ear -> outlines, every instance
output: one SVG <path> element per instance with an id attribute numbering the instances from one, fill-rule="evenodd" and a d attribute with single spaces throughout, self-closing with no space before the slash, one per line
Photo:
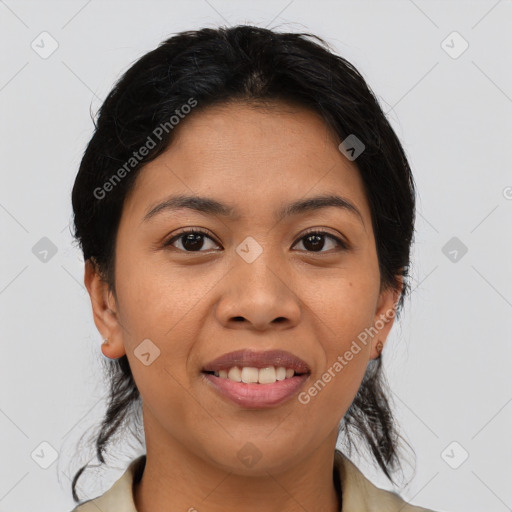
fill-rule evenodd
<path id="1" fill-rule="evenodd" d="M 102 337 L 109 341 L 101 346 L 102 351 L 105 356 L 112 359 L 116 359 L 126 354 L 122 336 L 122 330 L 115 304 L 115 299 L 113 293 L 109 289 L 108 285 L 102 278 L 95 264 L 88 259 L 85 263 L 84 283 L 88 291 L 91 301 L 94 321 L 96 326 Z M 114 309 L 111 309 L 110 304 L 114 304 Z"/>
<path id="2" fill-rule="evenodd" d="M 378 302 L 373 325 L 376 332 L 372 339 L 370 359 L 377 359 L 381 354 L 390 331 L 393 325 L 396 314 L 396 308 L 403 286 L 402 276 L 399 276 L 399 287 L 396 289 L 389 287 L 381 291 Z"/>

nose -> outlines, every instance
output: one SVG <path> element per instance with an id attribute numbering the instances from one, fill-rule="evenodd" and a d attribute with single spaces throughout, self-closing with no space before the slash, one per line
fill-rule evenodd
<path id="1" fill-rule="evenodd" d="M 248 263 L 236 255 L 233 269 L 224 277 L 222 291 L 216 309 L 216 314 L 218 321 L 228 328 L 237 329 L 249 329 L 257 331 L 264 331 L 270 329 L 287 329 L 299 324 L 301 313 L 300 301 L 294 286 L 294 281 L 291 277 L 290 270 L 281 265 L 270 255 L 263 252 L 254 262 Z"/>

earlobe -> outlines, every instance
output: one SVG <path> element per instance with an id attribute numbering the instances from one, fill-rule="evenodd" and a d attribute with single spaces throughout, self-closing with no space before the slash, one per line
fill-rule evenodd
<path id="1" fill-rule="evenodd" d="M 394 319 L 396 315 L 396 310 L 403 286 L 403 283 L 400 279 L 400 284 L 398 288 L 389 287 L 382 291 L 379 297 L 377 309 L 374 320 L 374 327 L 377 331 L 372 341 L 371 354 L 370 359 L 378 359 L 381 355 L 389 334 L 394 323 Z"/>
<path id="2" fill-rule="evenodd" d="M 118 342 L 112 342 L 108 339 L 105 339 L 102 344 L 101 349 L 104 356 L 111 359 L 117 359 L 125 355 L 125 352 L 123 344 Z"/>
<path id="3" fill-rule="evenodd" d="M 94 322 L 98 330 L 102 336 L 108 343 L 103 343 L 101 349 L 104 355 L 115 360 L 125 354 L 121 327 L 115 305 L 115 301 L 112 293 L 109 288 L 107 283 L 103 280 L 95 264 L 88 259 L 85 263 L 84 283 L 90 296 Z"/>

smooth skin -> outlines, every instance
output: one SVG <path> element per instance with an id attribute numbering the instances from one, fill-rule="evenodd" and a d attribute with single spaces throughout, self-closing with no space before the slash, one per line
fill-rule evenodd
<path id="1" fill-rule="evenodd" d="M 85 283 L 90 295 L 95 324 L 108 343 L 101 348 L 105 356 L 114 359 L 126 354 L 142 399 L 148 461 L 141 481 L 133 491 L 138 512 L 161 510 L 244 512 L 339 511 L 332 473 L 338 426 L 360 387 L 368 362 L 379 355 L 378 342 L 385 343 L 394 320 L 388 316 L 382 328 L 322 390 L 305 405 L 294 396 L 281 405 L 262 409 L 242 408 L 216 393 L 200 371 L 206 363 L 228 352 L 246 348 L 258 351 L 280 349 L 289 351 L 306 361 L 313 372 L 301 391 L 305 391 L 345 353 L 359 334 L 395 309 L 400 290 L 380 289 L 380 275 L 369 207 L 358 168 L 339 151 L 336 138 L 316 112 L 279 102 L 265 107 L 236 102 L 193 112 L 175 128 L 175 139 L 166 151 L 143 168 L 124 206 L 116 243 L 115 278 L 117 300 L 89 262 L 85 265 Z M 209 197 L 236 209 L 232 217 L 186 209 L 163 210 L 144 222 L 146 212 L 175 193 Z M 324 194 L 338 194 L 352 203 L 361 215 L 333 206 L 307 211 L 276 221 L 274 212 L 290 202 Z M 264 251 L 250 264 L 235 250 L 250 235 Z M 184 236 L 164 246 L 183 229 L 201 228 L 209 232 L 192 251 Z M 147 366 L 137 356 L 137 347 L 148 338 L 161 354 Z M 236 455 L 249 441 L 260 459 L 250 467 Z M 329 232 L 316 247 L 303 237 L 310 228 Z M 349 244 L 345 250 L 331 235 Z"/>

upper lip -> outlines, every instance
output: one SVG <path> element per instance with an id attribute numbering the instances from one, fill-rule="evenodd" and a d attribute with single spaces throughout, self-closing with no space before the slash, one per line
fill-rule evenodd
<path id="1" fill-rule="evenodd" d="M 299 374 L 311 372 L 306 362 L 289 352 L 281 350 L 255 351 L 245 349 L 225 354 L 208 363 L 203 367 L 203 371 L 213 371 L 228 370 L 233 367 L 247 367 L 264 368 L 270 366 L 290 368 Z"/>

